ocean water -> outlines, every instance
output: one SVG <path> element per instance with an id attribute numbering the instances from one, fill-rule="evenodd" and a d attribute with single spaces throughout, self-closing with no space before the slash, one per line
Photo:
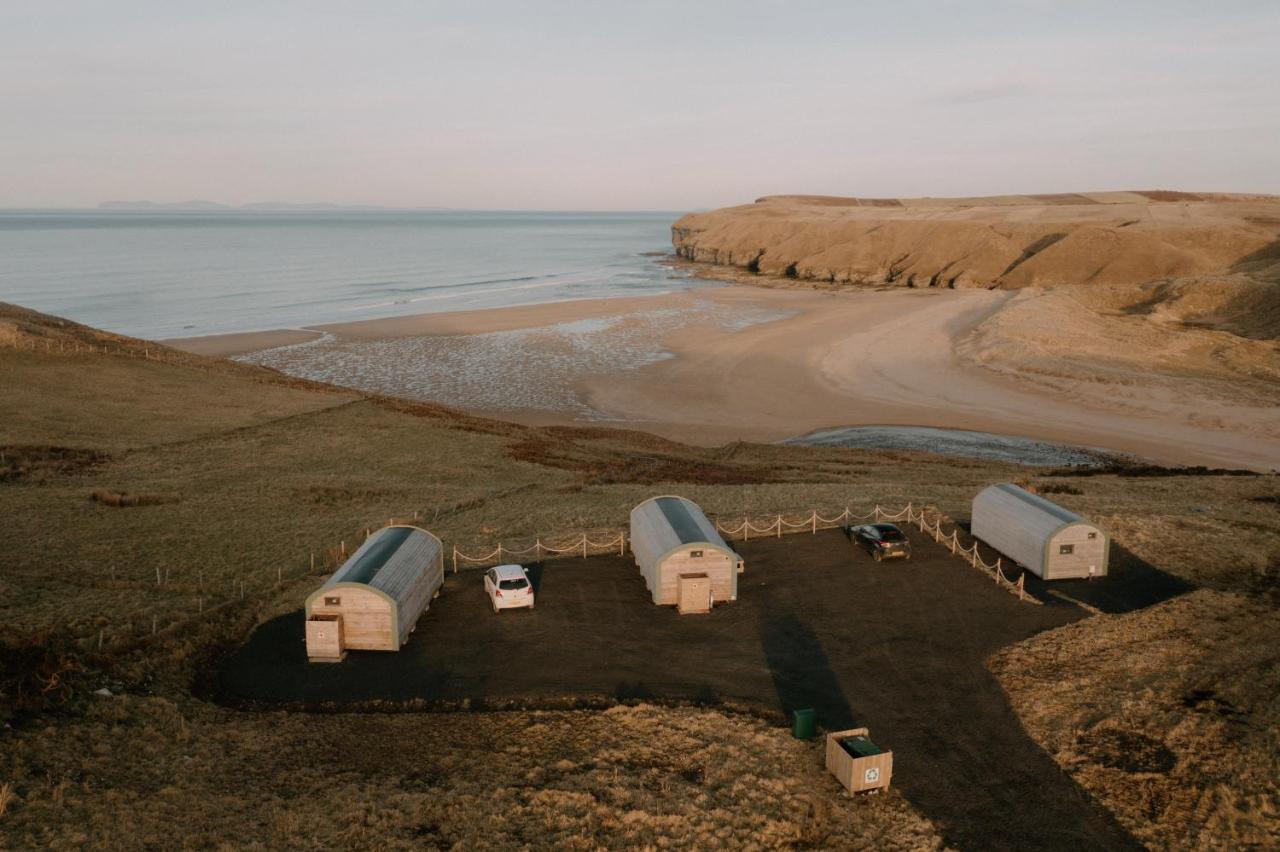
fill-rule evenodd
<path id="1" fill-rule="evenodd" d="M 460 211 L 161 211 L 98 210 L 68 211 L 2 210 L 0 214 L 0 299 L 120 333 L 156 338 L 281 328 L 409 314 L 487 308 L 573 299 L 659 294 L 696 284 L 653 254 L 670 252 L 670 225 L 679 213 L 466 212 Z"/>

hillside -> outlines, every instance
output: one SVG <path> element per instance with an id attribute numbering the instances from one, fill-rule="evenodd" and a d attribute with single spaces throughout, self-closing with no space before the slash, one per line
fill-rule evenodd
<path id="1" fill-rule="evenodd" d="M 915 454 L 743 444 L 699 449 L 637 433 L 601 429 L 533 428 L 477 418 L 436 406 L 360 394 L 114 335 L 0 304 L 0 381 L 7 399 L 0 421 L 0 723 L 0 846 L 11 848 L 222 846 L 399 848 L 552 845 L 575 849 L 625 845 L 785 848 L 796 844 L 932 850 L 948 843 L 948 830 L 899 792 L 850 801 L 825 776 L 816 746 L 791 740 L 778 721 L 711 707 L 620 706 L 615 708 L 438 714 L 246 712 L 221 707 L 203 697 L 216 663 L 261 621 L 293 610 L 325 574 L 328 549 L 392 518 L 418 512 L 447 543 L 476 544 L 619 525 L 632 505 L 652 493 L 677 491 L 726 516 L 912 501 L 964 518 L 973 492 L 994 480 L 1026 481 L 1105 524 L 1116 538 L 1118 569 L 1168 572 L 1198 590 L 1144 611 L 1092 617 L 1012 647 L 990 663 L 1027 733 L 1138 840 L 1155 849 L 1273 843 L 1278 839 L 1275 728 L 1280 721 L 1274 650 L 1280 522 L 1276 478 L 1155 470 L 1061 473 Z M 120 507 L 89 499 L 96 489 L 167 497 L 155 504 Z M 1132 767 L 1117 758 L 1133 742 L 1159 745 L 1160 762 Z M 1079 647 L 1095 648 L 1099 666 L 1083 666 Z M 1205 541 L 1229 542 L 1229 559 Z"/>
<path id="2" fill-rule="evenodd" d="M 686 215 L 673 224 L 673 243 L 678 254 L 690 260 L 732 266 L 764 275 L 832 283 L 952 288 L 1018 288 L 1072 285 L 1130 285 L 1195 276 L 1243 274 L 1275 283 L 1280 256 L 1280 197 L 1151 191 L 940 199 L 866 199 L 813 196 L 770 196 L 751 204 Z"/>

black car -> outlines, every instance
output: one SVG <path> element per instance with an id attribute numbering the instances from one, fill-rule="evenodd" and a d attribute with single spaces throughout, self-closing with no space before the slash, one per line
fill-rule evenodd
<path id="1" fill-rule="evenodd" d="M 910 541 L 897 525 L 882 523 L 849 527 L 847 531 L 852 541 L 861 546 L 878 562 L 886 558 L 895 557 L 910 559 L 912 551 Z"/>

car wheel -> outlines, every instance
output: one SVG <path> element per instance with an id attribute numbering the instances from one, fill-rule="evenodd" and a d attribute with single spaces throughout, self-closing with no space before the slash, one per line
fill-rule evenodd
<path id="1" fill-rule="evenodd" d="M 878 563 L 883 560 L 883 555 L 880 551 L 876 551 L 872 556 L 874 561 Z"/>

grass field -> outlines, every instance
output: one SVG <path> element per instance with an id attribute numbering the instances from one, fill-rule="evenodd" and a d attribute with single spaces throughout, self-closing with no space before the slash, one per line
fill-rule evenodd
<path id="1" fill-rule="evenodd" d="M 229 711 L 193 697 L 192 690 L 258 623 L 293 610 L 321 577 L 328 548 L 361 539 L 364 529 L 417 511 L 446 542 L 485 542 L 624 524 L 630 506 L 656 491 L 677 491 L 724 515 L 927 502 L 961 520 L 978 488 L 1004 479 L 1057 488 L 1054 499 L 1105 524 L 1130 556 L 1198 586 L 1199 591 L 1136 613 L 1098 616 L 1018 642 L 989 662 L 1027 733 L 1136 838 L 1154 848 L 1280 843 L 1275 651 L 1280 490 L 1275 476 L 1071 474 L 907 454 L 742 445 L 700 450 L 633 433 L 604 430 L 540 430 L 477 420 L 433 407 L 358 396 L 192 355 L 160 361 L 101 354 L 49 354 L 0 347 L 0 518 L 0 615 L 4 646 L 0 651 L 0 847 L 293 846 L 643 845 L 770 848 L 798 844 L 932 849 L 950 838 L 900 794 L 849 802 L 824 775 L 817 751 L 758 719 L 710 709 L 630 707 L 601 712 L 305 715 Z M 21 339 L 105 339 L 105 335 L 5 307 L 0 318 Z M 177 496 L 179 501 L 119 508 L 89 499 L 93 490 Z M 1144 743 L 1157 757 L 1130 766 L 1114 756 L 1123 743 Z M 681 762 L 692 747 L 718 756 L 699 767 Z M 498 802 L 512 807 L 496 829 L 486 813 Z"/>

